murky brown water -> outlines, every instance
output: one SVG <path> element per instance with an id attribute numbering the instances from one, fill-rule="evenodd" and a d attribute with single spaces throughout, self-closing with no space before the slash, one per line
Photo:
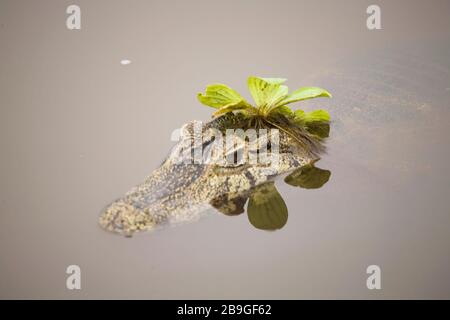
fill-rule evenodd
<path id="1" fill-rule="evenodd" d="M 1 1 L 0 6 L 0 144 L 1 148 L 0 185 L 0 298 L 450 298 L 450 225 L 448 124 L 450 119 L 450 25 L 448 1 L 435 1 L 433 7 L 421 1 L 381 1 L 383 30 L 369 32 L 365 25 L 365 11 L 371 1 L 319 2 L 283 1 L 273 2 L 251 1 L 220 4 L 209 1 L 114 1 L 78 1 L 82 11 L 82 30 L 67 31 L 65 8 L 72 3 L 61 1 Z M 322 86 L 333 93 L 333 100 L 317 100 L 297 105 L 308 110 L 319 107 L 329 109 L 333 120 L 327 153 L 317 165 L 332 172 L 329 182 L 319 189 L 307 190 L 276 183 L 289 209 L 289 221 L 280 231 L 266 232 L 253 228 L 245 215 L 233 217 L 213 214 L 197 222 L 126 239 L 100 230 L 96 221 L 103 207 L 142 180 L 161 163 L 171 147 L 170 132 L 191 119 L 208 120 L 212 111 L 196 102 L 196 95 L 208 83 L 220 81 L 246 94 L 245 80 L 250 74 L 287 77 L 290 89 L 306 85 Z M 69 264 L 78 264 L 82 271 L 82 291 L 66 290 L 66 269 Z M 366 289 L 367 265 L 378 264 L 382 271 L 382 291 Z M 119 64 L 125 58 L 132 62 L 128 65 Z"/>

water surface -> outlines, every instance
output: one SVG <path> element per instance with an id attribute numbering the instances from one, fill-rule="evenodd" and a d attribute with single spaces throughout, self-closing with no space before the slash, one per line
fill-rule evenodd
<path id="1" fill-rule="evenodd" d="M 448 124 L 450 120 L 450 74 L 449 3 L 437 0 L 432 7 L 421 1 L 380 2 L 383 12 L 383 30 L 370 31 L 365 28 L 365 9 L 371 2 L 347 1 L 341 5 L 329 0 L 309 3 L 299 1 L 214 3 L 209 1 L 135 1 L 131 3 L 107 1 L 82 1 L 82 30 L 70 31 L 65 28 L 65 3 L 58 1 L 2 1 L 0 5 L 0 145 L 2 151 L 0 173 L 0 297 L 5 298 L 449 298 L 450 241 Z M 280 231 L 268 232 L 253 228 L 245 215 L 231 217 L 215 213 L 197 222 L 127 239 L 100 230 L 96 220 L 103 207 L 141 181 L 161 163 L 171 147 L 170 132 L 182 124 L 193 119 L 208 120 L 212 111 L 198 103 L 195 97 L 208 83 L 222 81 L 244 94 L 247 75 L 286 77 L 291 88 L 307 85 L 321 86 L 333 93 L 333 100 L 324 99 L 298 104 L 306 109 L 327 108 L 333 120 L 327 152 L 316 165 L 332 172 L 329 182 L 319 189 L 307 190 L 276 183 L 289 209 L 289 221 Z M 67 265 L 78 264 L 82 271 L 82 291 L 68 291 L 65 287 Z M 373 263 L 382 268 L 382 291 L 366 290 L 366 268 Z M 121 65 L 120 60 L 131 60 L 131 64 Z"/>

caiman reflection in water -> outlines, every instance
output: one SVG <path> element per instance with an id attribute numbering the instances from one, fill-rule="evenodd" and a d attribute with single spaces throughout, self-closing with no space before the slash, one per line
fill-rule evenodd
<path id="1" fill-rule="evenodd" d="M 283 199 L 275 187 L 275 178 L 289 174 L 284 181 L 292 186 L 306 188 L 319 188 L 328 181 L 331 172 L 314 167 L 314 163 L 319 160 L 319 156 L 324 150 L 323 139 L 328 136 L 329 126 L 320 128 L 321 135 L 312 134 L 302 128 L 296 128 L 295 137 L 282 130 L 278 131 L 278 146 L 269 143 L 269 151 L 277 150 L 278 156 L 277 167 L 261 163 L 251 164 L 238 162 L 232 164 L 209 160 L 218 153 L 204 151 L 214 150 L 215 145 L 224 143 L 216 135 L 217 131 L 224 133 L 228 129 L 242 129 L 245 125 L 245 119 L 238 114 L 229 113 L 203 124 L 194 120 L 182 127 L 180 140 L 173 149 L 168 158 L 141 184 L 135 187 L 122 197 L 109 205 L 100 216 L 100 225 L 107 230 L 129 236 L 137 232 L 154 230 L 160 227 L 184 222 L 195 221 L 213 208 L 226 215 L 238 215 L 244 212 L 246 203 L 249 221 L 255 228 L 267 230 L 281 229 L 287 221 L 288 211 Z M 236 134 L 234 148 L 226 150 L 226 153 L 235 155 L 241 150 L 258 153 L 244 137 Z M 193 163 L 189 161 L 179 161 L 185 158 L 192 158 L 192 149 L 184 147 L 199 140 L 201 144 L 193 147 L 201 147 L 203 157 L 209 157 L 200 163 Z M 195 126 L 201 124 L 200 132 L 194 130 Z M 259 135 L 256 140 L 268 138 Z M 252 146 L 260 146 L 260 141 Z"/>

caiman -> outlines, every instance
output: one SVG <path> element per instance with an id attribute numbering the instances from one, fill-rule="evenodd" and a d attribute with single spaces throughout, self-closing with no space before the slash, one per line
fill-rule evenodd
<path id="1" fill-rule="evenodd" d="M 192 161 L 179 161 L 192 156 L 191 149 L 185 150 L 186 142 L 201 141 L 201 148 L 205 151 L 217 142 L 212 133 L 218 130 L 223 133 L 228 129 L 236 129 L 245 127 L 247 123 L 244 117 L 238 114 L 228 113 L 205 123 L 193 121 L 182 126 L 180 139 L 164 162 L 146 178 L 144 182 L 136 186 L 122 197 L 111 204 L 102 212 L 99 220 L 100 224 L 104 229 L 127 236 L 130 236 L 137 232 L 153 230 L 165 225 L 196 220 L 211 208 L 215 208 L 221 212 L 230 215 L 238 214 L 244 212 L 244 206 L 252 190 L 273 180 L 277 177 L 291 172 L 306 165 L 311 164 L 318 160 L 320 153 L 324 151 L 324 147 L 321 141 L 302 128 L 297 128 L 296 139 L 287 132 L 279 129 L 278 166 L 272 166 L 265 163 L 250 164 L 246 163 L 221 164 L 216 161 L 204 161 L 200 163 L 192 163 Z M 226 152 L 232 152 L 248 147 L 248 141 L 239 136 L 236 140 L 235 148 Z M 201 140 L 194 140 L 196 133 L 193 126 L 201 124 Z M 256 139 L 264 139 L 261 135 Z"/>

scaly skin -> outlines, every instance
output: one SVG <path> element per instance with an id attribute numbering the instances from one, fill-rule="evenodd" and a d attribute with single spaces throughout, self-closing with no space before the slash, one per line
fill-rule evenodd
<path id="1" fill-rule="evenodd" d="M 135 187 L 122 198 L 115 201 L 104 210 L 99 219 L 100 225 L 107 230 L 129 236 L 137 232 L 153 230 L 164 225 L 196 220 L 210 208 L 214 207 L 223 213 L 232 214 L 242 212 L 246 198 L 252 189 L 276 177 L 318 160 L 318 153 L 322 150 L 320 143 L 309 136 L 305 140 L 307 148 L 301 146 L 289 135 L 279 130 L 280 141 L 279 146 L 279 166 L 273 167 L 263 164 L 248 164 L 234 165 L 211 163 L 196 164 L 179 162 L 190 152 L 181 152 L 183 144 L 192 140 L 195 134 L 194 127 L 195 122 L 190 122 L 182 128 L 181 140 L 175 147 L 170 156 L 141 184 Z M 222 132 L 226 129 L 241 128 L 246 120 L 240 115 L 227 114 L 202 125 L 203 146 L 208 141 L 212 131 L 216 129 Z M 244 148 L 245 140 L 237 138 L 238 142 L 235 148 Z"/>

